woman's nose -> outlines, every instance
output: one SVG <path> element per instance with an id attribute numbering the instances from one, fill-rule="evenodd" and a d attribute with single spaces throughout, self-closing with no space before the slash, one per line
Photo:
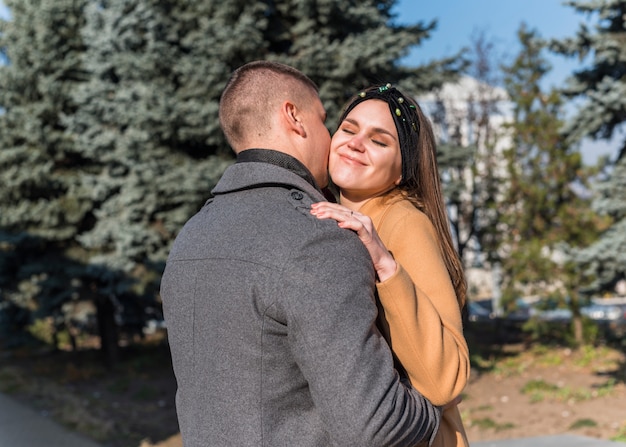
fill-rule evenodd
<path id="1" fill-rule="evenodd" d="M 362 139 L 359 135 L 353 135 L 351 139 L 348 142 L 348 146 L 350 149 L 362 152 L 364 149 L 364 147 Z"/>

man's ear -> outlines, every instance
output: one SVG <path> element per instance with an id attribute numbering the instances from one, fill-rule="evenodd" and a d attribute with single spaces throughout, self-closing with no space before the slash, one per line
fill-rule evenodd
<path id="1" fill-rule="evenodd" d="M 286 125 L 286 128 L 290 131 L 292 131 L 301 136 L 304 137 L 306 136 L 306 132 L 302 123 L 302 114 L 295 104 L 289 101 L 285 101 L 282 105 L 281 110 L 281 116 Z"/>

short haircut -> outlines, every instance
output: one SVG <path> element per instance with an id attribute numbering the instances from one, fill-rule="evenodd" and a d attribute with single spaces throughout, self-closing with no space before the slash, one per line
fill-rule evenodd
<path id="1" fill-rule="evenodd" d="M 228 142 L 235 150 L 240 149 L 249 139 L 265 135 L 270 130 L 273 110 L 286 100 L 293 101 L 296 106 L 304 110 L 310 106 L 312 94 L 318 95 L 318 88 L 313 81 L 297 69 L 280 63 L 268 61 L 256 61 L 245 64 L 234 71 L 222 92 L 219 109 L 219 118 L 221 127 Z"/>

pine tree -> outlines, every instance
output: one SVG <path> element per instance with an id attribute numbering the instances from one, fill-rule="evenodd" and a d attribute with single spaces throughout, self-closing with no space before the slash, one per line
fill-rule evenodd
<path id="1" fill-rule="evenodd" d="M 15 330 L 32 323 L 32 315 L 47 316 L 62 320 L 62 305 L 72 293 L 70 268 L 64 268 L 73 262 L 64 255 L 67 243 L 77 234 L 90 208 L 72 193 L 77 187 L 75 166 L 79 160 L 72 140 L 67 136 L 60 116 L 74 113 L 76 107 L 71 98 L 71 91 L 86 78 L 79 59 L 85 47 L 80 33 L 83 23 L 81 12 L 84 2 L 77 0 L 43 1 L 37 0 L 6 0 L 6 4 L 13 12 L 10 21 L 0 21 L 0 46 L 5 64 L 0 65 L 0 189 L 0 287 L 4 293 L 4 308 L 7 314 L 21 316 L 10 320 Z"/>
<path id="2" fill-rule="evenodd" d="M 0 203 L 16 210 L 0 217 L 0 228 L 6 235 L 5 265 L 12 266 L 3 277 L 16 295 L 20 294 L 18 285 L 9 282 L 19 265 L 28 279 L 36 296 L 58 293 L 58 307 L 77 296 L 97 303 L 107 333 L 101 333 L 103 345 L 114 351 L 116 334 L 111 322 L 114 315 L 140 328 L 149 312 L 158 312 L 157 291 L 161 270 L 170 245 L 178 230 L 209 196 L 212 187 L 232 158 L 217 123 L 219 95 L 231 71 L 246 62 L 259 59 L 277 60 L 300 68 L 317 82 L 333 128 L 341 106 L 348 97 L 370 82 L 394 82 L 417 92 L 452 78 L 464 62 L 456 57 L 415 69 L 398 66 L 398 60 L 433 31 L 436 24 L 405 26 L 395 25 L 391 13 L 394 1 L 285 0 L 268 2 L 197 0 L 28 0 L 7 2 L 13 18 L 3 24 L 2 42 L 9 64 L 0 70 L 0 84 L 4 87 L 0 102 L 7 112 L 1 117 L 2 145 L 0 174 L 12 187 L 0 193 Z M 33 247 L 45 254 L 45 268 L 34 266 L 40 261 Z M 28 252 L 19 252 L 18 245 L 31 247 Z"/>
<path id="3" fill-rule="evenodd" d="M 618 282 L 626 280 L 626 156 L 622 155 L 616 163 L 594 187 L 596 194 L 593 204 L 593 209 L 600 214 L 609 217 L 613 223 L 610 227 L 606 229 L 598 240 L 578 252 L 576 258 L 579 265 L 586 275 L 594 279 L 583 291 L 587 294 L 614 295 Z"/>
<path id="4" fill-rule="evenodd" d="M 341 105 L 358 90 L 373 83 L 395 83 L 416 94 L 440 86 L 446 81 L 455 79 L 455 75 L 466 65 L 466 61 L 456 56 L 415 68 L 400 66 L 397 61 L 407 54 L 410 48 L 419 44 L 435 30 L 436 23 L 425 24 L 421 23 L 408 26 L 394 24 L 392 10 L 396 0 L 339 1 L 335 0 L 288 0 L 273 3 L 276 7 L 270 10 L 265 39 L 269 44 L 267 57 L 298 67 L 319 84 L 321 95 L 328 112 L 330 126 L 334 126 Z"/>
<path id="5" fill-rule="evenodd" d="M 77 237 L 83 247 L 96 253 L 90 260 L 123 271 L 131 271 L 141 265 L 162 262 L 166 256 L 169 243 L 185 221 L 199 208 L 228 162 L 222 158 L 209 155 L 220 150 L 209 145 L 209 140 L 219 141 L 217 120 L 208 113 L 217 111 L 217 104 L 203 102 L 207 94 L 217 93 L 217 89 L 198 91 L 198 83 L 188 78 L 189 73 L 180 72 L 179 65 L 189 69 L 193 61 L 186 60 L 181 42 L 184 38 L 184 23 L 175 21 L 171 13 L 177 2 L 111 0 L 104 7 L 93 3 L 87 8 L 84 38 L 87 43 L 84 65 L 90 76 L 89 81 L 77 87 L 73 96 L 78 108 L 65 122 L 82 154 L 81 190 L 87 192 L 95 222 Z M 205 61 L 199 59 L 195 69 L 201 68 Z"/>
<path id="6" fill-rule="evenodd" d="M 10 63 L 0 66 L 0 104 L 4 110 L 0 120 L 0 171 L 3 187 L 0 191 L 0 201 L 3 207 L 0 224 L 6 230 L 26 230 L 35 235 L 55 240 L 63 240 L 75 233 L 74 225 L 81 219 L 84 212 L 80 204 L 60 200 L 72 186 L 73 180 L 66 169 L 74 164 L 75 155 L 73 143 L 66 135 L 61 119 L 61 114 L 72 114 L 75 108 L 69 93 L 84 77 L 80 61 L 83 45 L 79 30 L 82 25 L 81 2 L 70 0 L 56 2 L 26 1 L 12 1 L 7 2 L 13 13 L 13 19 L 2 23 L 0 31 L 0 47 Z"/>
<path id="7" fill-rule="evenodd" d="M 118 269 L 129 270 L 141 259 L 163 260 L 168 244 L 182 224 L 207 196 L 210 186 L 225 167 L 225 161 L 218 156 L 228 152 L 218 126 L 217 109 L 220 92 L 230 72 L 243 63 L 260 57 L 278 60 L 298 67 L 318 81 L 325 100 L 330 99 L 336 114 L 341 102 L 356 90 L 355 80 L 362 86 L 368 84 L 367 78 L 398 79 L 408 78 L 410 71 L 397 67 L 395 62 L 410 44 L 418 43 L 430 29 L 418 26 L 396 27 L 389 25 L 391 1 L 380 7 L 380 2 L 362 2 L 359 7 L 336 1 L 252 3 L 244 1 L 229 2 L 172 0 L 168 1 L 109 0 L 105 5 L 93 4 L 89 7 L 84 37 L 88 47 L 84 64 L 91 77 L 89 82 L 78 87 L 74 99 L 79 109 L 66 120 L 85 159 L 82 190 L 92 191 L 96 223 L 78 238 L 84 246 L 99 253 L 98 260 Z"/>
<path id="8" fill-rule="evenodd" d="M 524 294 L 552 295 L 558 302 L 565 303 L 567 298 L 575 319 L 575 335 L 578 342 L 582 342 L 582 329 L 579 310 L 578 289 L 585 281 L 571 259 L 572 248 L 585 246 L 596 238 L 601 222 L 589 209 L 589 201 L 583 193 L 589 184 L 578 147 L 561 134 L 564 121 L 563 99 L 557 90 L 543 92 L 540 82 L 551 68 L 543 55 L 546 45 L 534 31 L 522 26 L 518 32 L 522 49 L 510 66 L 505 67 L 505 85 L 514 104 L 511 127 L 513 134 L 512 146 L 507 154 L 509 191 L 504 219 L 508 236 L 502 245 L 507 296 L 512 297 Z"/>
<path id="9" fill-rule="evenodd" d="M 244 1 L 221 2 L 180 0 L 160 1 L 109 0 L 106 4 L 90 5 L 84 36 L 88 46 L 84 64 L 91 78 L 76 90 L 77 112 L 66 120 L 83 152 L 86 165 L 82 179 L 84 191 L 92 191 L 95 224 L 80 235 L 79 240 L 84 247 L 98 254 L 91 259 L 128 272 L 144 260 L 158 261 L 164 259 L 169 244 L 184 222 L 208 196 L 210 189 L 228 162 L 224 157 L 229 152 L 218 125 L 217 110 L 220 92 L 231 71 L 245 62 L 261 58 L 281 61 L 301 69 L 317 82 L 330 114 L 338 114 L 340 104 L 370 79 L 415 81 L 409 76 L 418 74 L 423 82 L 438 82 L 454 75 L 453 66 L 461 63 L 451 60 L 422 69 L 409 70 L 397 66 L 396 61 L 409 45 L 419 43 L 434 26 L 399 27 L 390 24 L 392 2 L 360 2 L 359 6 L 337 1 L 252 3 Z"/>
<path id="10" fill-rule="evenodd" d="M 572 137 L 588 136 L 609 139 L 623 128 L 626 117 L 626 31 L 626 0 L 598 0 L 594 1 L 568 1 L 567 5 L 595 20 L 595 25 L 591 30 L 583 22 L 575 37 L 552 42 L 552 48 L 555 52 L 587 62 L 585 68 L 575 71 L 568 81 L 563 91 L 567 96 L 581 101 L 576 114 L 569 122 L 566 131 Z M 614 220 L 612 226 L 603 233 L 599 240 L 582 251 L 577 258 L 580 266 L 595 279 L 588 289 L 587 293 L 612 293 L 617 283 L 626 277 L 626 139 L 623 139 L 611 173 L 599 183 L 594 208 Z"/>

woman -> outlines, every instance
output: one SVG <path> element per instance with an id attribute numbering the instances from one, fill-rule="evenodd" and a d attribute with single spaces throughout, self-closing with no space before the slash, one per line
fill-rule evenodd
<path id="1" fill-rule="evenodd" d="M 437 446 L 469 446 L 455 400 L 461 393 L 467 382 L 470 370 L 469 353 L 463 334 L 461 313 L 466 297 L 466 283 L 461 263 L 453 244 L 442 195 L 437 163 L 435 142 L 431 126 L 416 103 L 389 84 L 380 87 L 371 87 L 352 98 L 344 109 L 338 130 L 332 138 L 329 162 L 329 171 L 333 184 L 338 187 L 341 205 L 325 202 L 314 204 L 311 212 L 319 218 L 333 218 L 343 227 L 355 230 L 370 252 L 378 277 L 377 288 L 381 309 L 380 325 L 399 363 L 399 369 L 405 371 L 413 386 L 433 403 L 445 407 L 441 427 L 433 443 Z"/>

